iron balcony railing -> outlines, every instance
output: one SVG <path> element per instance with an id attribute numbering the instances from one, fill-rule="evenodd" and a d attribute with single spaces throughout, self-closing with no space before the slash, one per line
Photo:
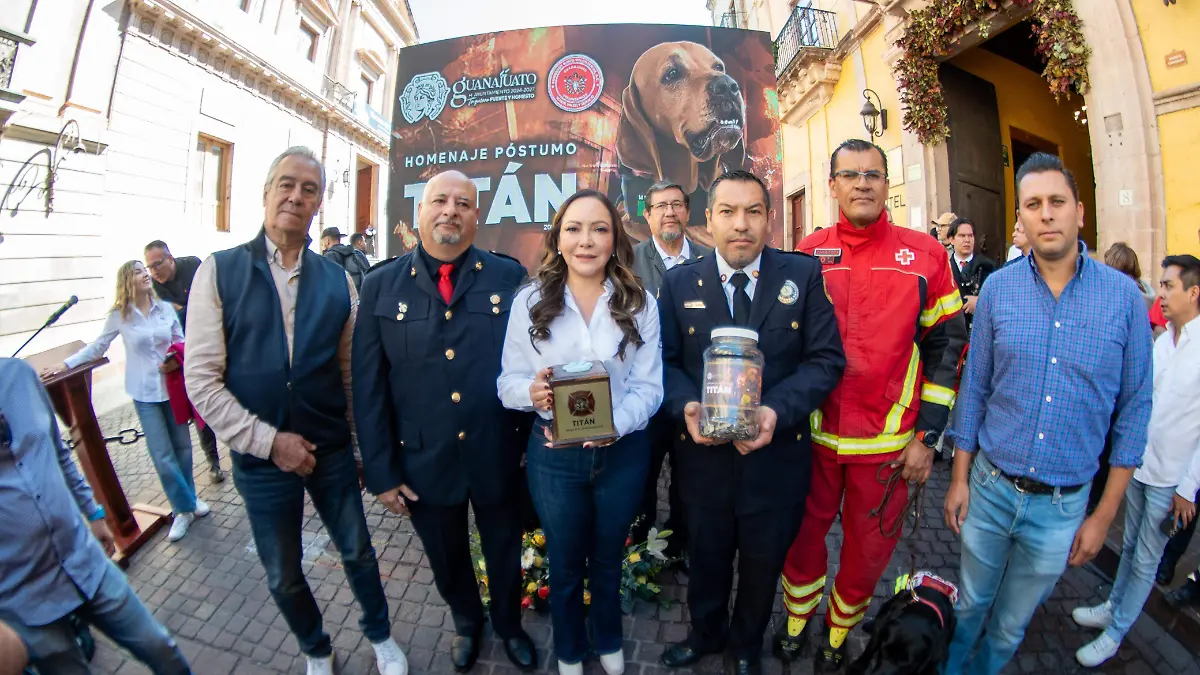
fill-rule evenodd
<path id="1" fill-rule="evenodd" d="M 744 28 L 747 26 L 746 15 L 744 12 L 729 11 L 721 15 L 719 22 L 719 27 L 732 28 Z"/>
<path id="2" fill-rule="evenodd" d="M 351 90 L 335 80 L 325 75 L 323 85 L 323 95 L 336 103 L 350 113 L 354 113 L 357 93 Z"/>
<path id="3" fill-rule="evenodd" d="M 776 63 L 775 73 L 777 77 L 784 73 L 800 53 L 805 49 L 812 48 L 833 50 L 838 44 L 836 13 L 807 7 L 796 6 L 774 43 Z"/>
<path id="4" fill-rule="evenodd" d="M 9 89 L 15 65 L 17 50 L 21 44 L 30 45 L 35 43 L 31 37 L 23 33 L 0 28 L 0 89 Z"/>

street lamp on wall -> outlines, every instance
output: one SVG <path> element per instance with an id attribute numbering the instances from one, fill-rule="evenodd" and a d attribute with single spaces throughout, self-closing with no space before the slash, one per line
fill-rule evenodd
<path id="1" fill-rule="evenodd" d="M 343 170 L 342 178 L 342 182 L 345 187 L 349 188 L 351 184 L 350 172 L 349 169 Z"/>
<path id="2" fill-rule="evenodd" d="M 886 109 L 883 109 L 881 100 L 876 92 L 869 88 L 864 90 L 863 94 L 865 101 L 860 113 L 866 130 L 871 137 L 881 137 L 887 128 L 887 118 Z"/>

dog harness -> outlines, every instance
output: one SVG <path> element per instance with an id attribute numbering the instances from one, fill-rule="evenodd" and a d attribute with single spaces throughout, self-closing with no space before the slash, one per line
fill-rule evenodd
<path id="1" fill-rule="evenodd" d="M 897 579 L 896 588 L 896 593 L 906 589 L 911 593 L 912 603 L 922 604 L 932 609 L 938 617 L 941 626 L 945 628 L 945 618 L 939 607 L 929 600 L 917 594 L 917 589 L 923 587 L 931 589 L 947 597 L 953 606 L 958 600 L 958 590 L 956 585 L 935 575 L 925 571 L 919 571 L 909 579 L 908 574 Z"/>

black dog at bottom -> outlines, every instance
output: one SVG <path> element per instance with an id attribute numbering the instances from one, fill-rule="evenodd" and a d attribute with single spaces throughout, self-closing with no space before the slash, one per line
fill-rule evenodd
<path id="1" fill-rule="evenodd" d="M 954 606 L 958 590 L 951 584 L 926 573 L 917 573 L 912 590 L 903 589 L 885 603 L 874 620 L 864 627 L 872 636 L 862 655 L 847 668 L 847 675 L 937 675 L 939 666 L 947 656 L 956 625 Z"/>

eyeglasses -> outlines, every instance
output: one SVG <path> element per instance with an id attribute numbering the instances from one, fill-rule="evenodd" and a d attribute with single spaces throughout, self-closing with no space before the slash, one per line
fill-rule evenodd
<path id="1" fill-rule="evenodd" d="M 857 182 L 860 178 L 865 177 L 869 183 L 875 183 L 885 179 L 885 173 L 875 170 L 871 170 L 863 172 L 848 169 L 846 170 L 840 170 L 835 173 L 835 177 L 846 182 Z"/>
<path id="2" fill-rule="evenodd" d="M 148 270 L 154 271 L 155 270 L 171 261 L 171 258 L 164 258 L 146 266 Z"/>
<path id="3" fill-rule="evenodd" d="M 685 204 L 681 201 L 675 201 L 671 202 L 665 202 L 653 204 L 649 207 L 652 212 L 660 212 L 665 213 L 668 209 L 676 211 L 681 211 L 685 208 Z"/>

